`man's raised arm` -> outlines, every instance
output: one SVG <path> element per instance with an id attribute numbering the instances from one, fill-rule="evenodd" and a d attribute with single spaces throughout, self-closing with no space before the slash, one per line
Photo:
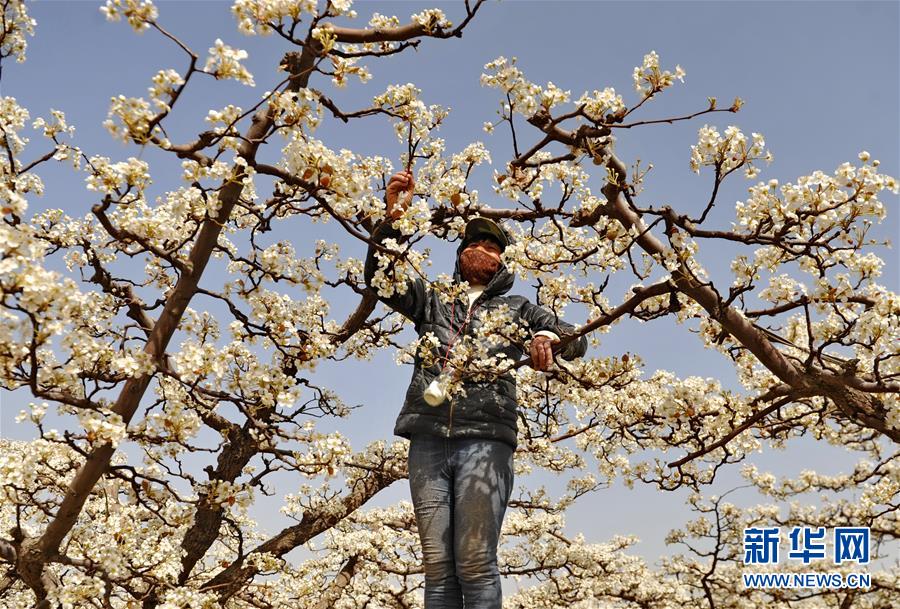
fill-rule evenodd
<path id="1" fill-rule="evenodd" d="M 422 318 L 427 286 L 421 278 L 406 279 L 406 291 L 402 294 L 395 293 L 390 296 L 378 295 L 379 287 L 373 284 L 374 276 L 379 264 L 375 255 L 377 248 L 370 244 L 367 253 L 364 269 L 364 280 L 366 285 L 373 290 L 382 302 L 417 324 Z M 380 244 L 384 239 L 401 237 L 401 232 L 392 226 L 392 220 L 398 217 L 409 204 L 414 187 L 414 182 L 411 172 L 399 172 L 390 178 L 386 193 L 387 215 L 386 219 L 377 225 L 371 235 L 372 241 Z M 403 199 L 399 204 L 403 207 L 398 207 L 398 198 Z M 398 197 L 402 192 L 404 197 Z"/>

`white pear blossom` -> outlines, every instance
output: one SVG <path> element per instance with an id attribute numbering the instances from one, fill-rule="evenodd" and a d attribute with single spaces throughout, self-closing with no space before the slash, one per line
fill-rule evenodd
<path id="1" fill-rule="evenodd" d="M 250 86 L 255 86 L 252 74 L 240 62 L 248 57 L 247 51 L 235 49 L 223 43 L 222 39 L 216 39 L 213 47 L 209 48 L 209 55 L 204 66 L 204 70 L 219 79 L 233 79 Z"/>
<path id="2" fill-rule="evenodd" d="M 148 28 L 150 24 L 154 22 L 158 16 L 158 11 L 151 0 L 107 0 L 105 6 L 99 8 L 109 21 L 119 21 L 124 16 L 132 28 L 138 33 L 142 32 Z"/>

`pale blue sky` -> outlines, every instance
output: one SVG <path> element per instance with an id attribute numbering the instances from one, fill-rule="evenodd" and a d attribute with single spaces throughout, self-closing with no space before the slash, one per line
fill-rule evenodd
<path id="1" fill-rule="evenodd" d="M 789 181 L 819 168 L 829 173 L 864 149 L 882 161 L 883 171 L 898 176 L 898 2 L 508 2 L 485 6 L 461 39 L 423 42 L 418 50 L 368 64 L 375 78 L 335 93 L 321 76 L 311 84 L 327 91 L 344 110 L 363 107 L 389 83 L 415 82 L 426 102 L 448 105 L 453 111 L 441 131 L 450 153 L 479 138 L 486 142 L 499 168 L 510 158 L 511 145 L 504 129 L 488 137 L 481 130 L 482 122 L 495 119 L 499 93 L 478 85 L 483 65 L 500 55 L 515 56 L 528 78 L 539 83 L 553 82 L 577 98 L 583 91 L 612 86 L 634 103 L 631 72 L 647 51 L 656 50 L 665 69 L 680 63 L 687 78 L 647 106 L 641 118 L 676 116 L 703 108 L 709 95 L 725 104 L 738 95 L 747 103 L 738 115 L 714 115 L 707 120 L 721 129 L 732 123 L 764 134 L 776 161 L 757 178 Z M 112 95 L 141 96 L 159 68 L 185 69 L 184 54 L 153 31 L 136 36 L 126 24 L 106 23 L 95 2 L 42 2 L 30 6 L 38 25 L 24 65 L 5 63 L 0 88 L 30 110 L 33 118 L 61 108 L 77 128 L 76 142 L 88 154 L 104 154 L 119 160 L 138 152 L 112 140 L 102 127 Z M 227 2 L 159 2 L 160 23 L 204 56 L 216 38 L 247 50 L 256 88 L 198 78 L 166 123 L 172 141 L 185 142 L 207 127 L 201 122 L 208 109 L 234 104 L 247 108 L 282 77 L 275 68 L 286 47 L 279 38 L 248 38 L 238 33 Z M 666 531 L 691 516 L 683 506 L 684 493 L 662 494 L 650 488 L 630 490 L 616 487 L 584 499 L 571 512 L 569 530 L 583 532 L 590 541 L 605 541 L 613 534 L 635 534 L 643 539 L 637 550 L 650 560 L 667 551 L 662 541 Z M 641 200 L 655 206 L 667 203 L 684 213 L 697 213 L 707 201 L 712 176 L 691 174 L 687 161 L 702 120 L 628 131 L 619 136 L 617 154 L 628 162 L 638 158 L 654 164 Z M 322 365 L 316 380 L 337 390 L 346 403 L 364 405 L 341 429 L 358 448 L 377 438 L 389 439 L 410 372 L 393 364 L 393 353 L 382 353 L 374 362 Z M 727 360 L 715 352 L 704 350 L 688 329 L 665 319 L 643 324 L 626 320 L 605 337 L 599 354 L 640 353 L 648 374 L 661 367 L 683 376 L 716 377 L 727 387 L 739 388 Z M 332 147 L 397 158 L 403 150 L 384 121 L 375 119 L 346 124 L 326 118 L 317 135 Z M 43 171 L 47 194 L 30 200 L 30 212 L 58 206 L 74 217 L 88 213 L 96 198 L 83 187 L 83 177 L 63 167 Z M 843 452 L 802 441 L 786 453 L 761 454 L 755 462 L 777 473 L 789 474 L 828 461 L 827 471 L 846 471 L 855 462 Z M 300 255 L 310 255 L 315 238 L 336 238 L 344 255 L 364 256 L 364 245 L 342 237 L 334 226 L 310 228 L 296 223 L 269 234 L 273 240 L 292 238 Z M 870 234 L 894 241 L 894 249 L 874 249 L 886 262 L 881 283 L 898 291 L 897 198 L 887 195 L 889 217 Z M 372 11 L 404 17 L 430 6 L 441 6 L 452 21 L 459 21 L 461 3 L 364 2 L 356 5 L 362 25 Z M 35 429 L 13 419 L 30 398 L 22 391 L 0 393 L 3 437 L 33 438 Z M 734 218 L 733 202 L 745 198 L 748 182 L 735 175 L 724 187 L 707 225 L 725 229 Z M 739 250 L 701 242 L 701 260 L 719 286 L 731 285 L 729 263 Z M 144 157 L 153 163 L 154 196 L 179 185 L 179 165 L 149 150 Z M 266 500 L 253 510 L 263 529 L 276 532 L 284 523 L 277 511 L 278 501 Z M 435 273 L 451 271 L 453 246 L 431 240 Z M 490 168 L 482 168 L 469 183 L 491 202 Z M 406 483 L 394 485 L 376 499 L 379 506 L 409 497 Z M 634 278 L 623 274 L 610 282 L 608 297 L 617 303 Z M 343 291 L 331 315 L 340 321 L 356 300 Z M 275 477 L 279 493 L 290 492 L 301 482 L 292 476 Z M 736 484 L 736 467 L 709 491 L 718 494 Z M 577 324 L 586 322 L 584 311 L 569 307 L 567 318 Z M 216 289 L 220 275 L 214 265 L 204 284 Z M 527 146 L 536 136 L 522 123 L 518 133 Z M 518 283 L 513 291 L 533 297 L 534 288 Z M 47 427 L 67 425 L 50 414 Z M 44 152 L 39 143 L 26 159 Z"/>

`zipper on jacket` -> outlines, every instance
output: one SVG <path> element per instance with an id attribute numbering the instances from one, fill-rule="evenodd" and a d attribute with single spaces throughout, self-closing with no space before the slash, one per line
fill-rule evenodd
<path id="1" fill-rule="evenodd" d="M 469 329 L 468 325 L 471 320 L 471 315 L 480 303 L 479 302 L 484 295 L 483 291 L 476 300 L 472 304 L 466 312 L 463 322 L 461 337 L 466 335 L 466 334 Z M 447 436 L 449 439 L 452 434 L 453 412 L 453 401 L 451 398 L 449 408 L 449 422 Z"/>

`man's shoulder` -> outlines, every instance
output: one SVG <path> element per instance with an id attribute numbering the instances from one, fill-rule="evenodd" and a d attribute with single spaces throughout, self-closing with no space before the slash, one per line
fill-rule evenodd
<path id="1" fill-rule="evenodd" d="M 518 309 L 530 301 L 525 296 L 505 294 L 505 295 L 496 296 L 490 299 L 490 302 L 501 304 L 506 304 L 511 308 Z"/>

